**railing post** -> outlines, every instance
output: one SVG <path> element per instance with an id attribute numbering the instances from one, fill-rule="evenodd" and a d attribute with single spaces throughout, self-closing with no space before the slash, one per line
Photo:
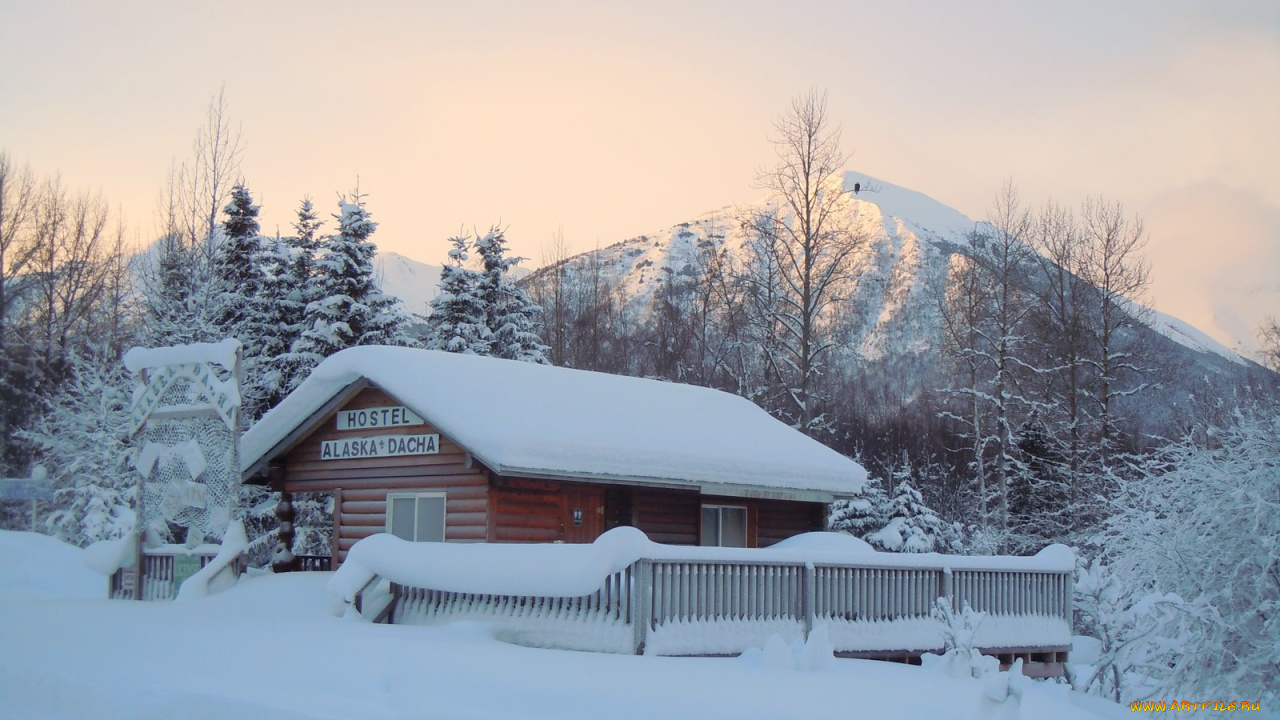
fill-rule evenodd
<path id="1" fill-rule="evenodd" d="M 943 567 L 941 573 L 941 585 L 939 597 L 947 599 L 954 611 L 958 612 L 962 609 L 955 606 L 954 589 L 954 576 L 951 567 Z"/>
<path id="2" fill-rule="evenodd" d="M 647 639 L 647 635 L 653 611 L 653 562 L 648 559 L 640 559 L 636 563 L 632 581 L 631 594 L 631 618 L 633 633 L 633 643 L 634 653 L 638 655 L 643 653 Z"/>
<path id="3" fill-rule="evenodd" d="M 815 624 L 816 604 L 816 570 L 814 564 L 810 561 L 806 561 L 802 570 L 802 595 L 803 617 L 803 629 L 805 640 L 809 638 Z"/>
<path id="4" fill-rule="evenodd" d="M 1074 571 L 1068 571 L 1065 576 L 1065 580 L 1064 605 L 1065 611 L 1064 615 L 1069 627 L 1074 631 L 1073 605 L 1074 601 Z"/>

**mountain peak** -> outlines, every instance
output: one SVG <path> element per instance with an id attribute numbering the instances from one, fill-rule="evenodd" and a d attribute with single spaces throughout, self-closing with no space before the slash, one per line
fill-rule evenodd
<path id="1" fill-rule="evenodd" d="M 878 206 L 885 217 L 895 218 L 927 234 L 942 236 L 964 236 L 974 228 L 975 222 L 960 212 L 920 192 L 899 186 L 856 171 L 846 171 L 843 176 L 843 185 L 845 189 L 853 192 L 857 186 L 856 199 Z"/>

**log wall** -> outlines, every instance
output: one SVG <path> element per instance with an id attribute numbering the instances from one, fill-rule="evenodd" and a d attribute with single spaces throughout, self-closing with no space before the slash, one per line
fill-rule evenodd
<path id="1" fill-rule="evenodd" d="M 563 539 L 560 495 L 561 483 L 554 481 L 511 479 L 494 477 L 490 496 L 489 515 L 490 522 L 489 537 L 493 542 L 552 542 Z"/>
<path id="2" fill-rule="evenodd" d="M 661 543 L 683 545 L 697 545 L 699 541 L 701 498 L 697 492 L 636 488 L 631 498 L 632 508 L 632 523 L 652 540 Z"/>
<path id="3" fill-rule="evenodd" d="M 313 433 L 286 455 L 284 462 L 284 491 L 289 492 L 335 492 L 335 547 L 340 561 L 356 541 L 386 529 L 386 495 L 392 491 L 438 491 L 446 494 L 446 541 L 483 541 L 487 539 L 489 502 L 488 471 L 478 463 L 472 462 L 464 449 L 441 433 L 439 454 L 339 460 L 320 460 L 321 441 L 352 437 L 438 433 L 438 429 L 428 425 L 378 429 L 338 430 L 332 415 Z M 355 396 L 343 409 L 401 405 L 398 401 L 377 388 L 367 388 Z"/>
<path id="4" fill-rule="evenodd" d="M 826 505 L 821 503 L 782 501 L 758 501 L 757 507 L 758 525 L 758 547 L 767 547 L 787 538 L 807 532 L 825 530 Z"/>

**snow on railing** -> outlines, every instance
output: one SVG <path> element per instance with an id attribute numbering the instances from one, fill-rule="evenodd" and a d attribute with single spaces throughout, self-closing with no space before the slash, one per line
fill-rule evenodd
<path id="1" fill-rule="evenodd" d="M 137 551 L 138 541 L 134 535 L 109 543 L 133 546 L 126 554 L 114 548 L 102 548 L 114 552 L 114 558 L 98 560 L 96 570 L 108 572 L 108 597 L 113 599 L 168 600 L 177 598 L 187 580 L 192 580 L 185 594 L 192 596 L 203 595 L 229 587 L 246 571 L 248 560 L 245 550 L 247 545 L 242 524 L 232 523 L 221 545 L 205 544 L 190 549 L 181 543 L 141 548 L 140 558 Z M 102 565 L 109 561 L 110 567 Z"/>
<path id="2" fill-rule="evenodd" d="M 871 552 L 849 542 L 851 538 L 822 533 L 764 550 L 664 546 L 651 542 L 630 528 L 605 534 L 595 545 L 473 545 L 455 551 L 469 556 L 452 567 L 447 557 L 459 546 L 436 544 L 426 549 L 385 536 L 377 542 L 381 552 L 362 553 L 358 542 L 330 587 L 358 605 L 362 592 L 384 577 L 387 599 L 361 614 L 397 624 L 434 624 L 463 619 L 491 619 L 516 643 L 572 649 L 675 655 L 735 654 L 761 645 L 774 633 L 788 641 L 803 640 L 817 625 L 825 625 L 837 652 L 916 654 L 943 649 L 942 626 L 930 613 L 939 598 L 988 613 L 976 635 L 985 651 L 1024 650 L 1061 656 L 1070 644 L 1072 554 L 1056 545 L 1031 558 L 892 554 Z M 525 573 L 543 571 L 545 583 L 512 576 L 509 588 L 483 559 L 497 559 L 505 553 L 518 553 Z M 596 569 L 617 567 L 592 584 L 579 572 L 584 565 Z M 430 562 L 414 563 L 412 557 L 419 553 Z"/>

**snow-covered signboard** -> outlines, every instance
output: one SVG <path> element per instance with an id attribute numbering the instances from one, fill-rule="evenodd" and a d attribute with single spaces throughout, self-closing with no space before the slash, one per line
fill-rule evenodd
<path id="1" fill-rule="evenodd" d="M 53 500 L 53 487 L 43 466 L 37 465 L 32 468 L 31 478 L 0 478 L 0 500 Z"/>
<path id="2" fill-rule="evenodd" d="M 221 538 L 238 507 L 239 469 L 238 447 L 240 394 L 239 383 L 240 343 L 232 339 L 214 344 L 206 343 L 154 349 L 132 348 L 124 357 L 125 364 L 138 380 L 131 408 L 133 430 L 141 436 L 133 464 L 142 479 L 140 508 L 144 530 L 165 539 L 170 523 L 187 529 L 187 545 L 202 543 L 205 538 Z"/>

